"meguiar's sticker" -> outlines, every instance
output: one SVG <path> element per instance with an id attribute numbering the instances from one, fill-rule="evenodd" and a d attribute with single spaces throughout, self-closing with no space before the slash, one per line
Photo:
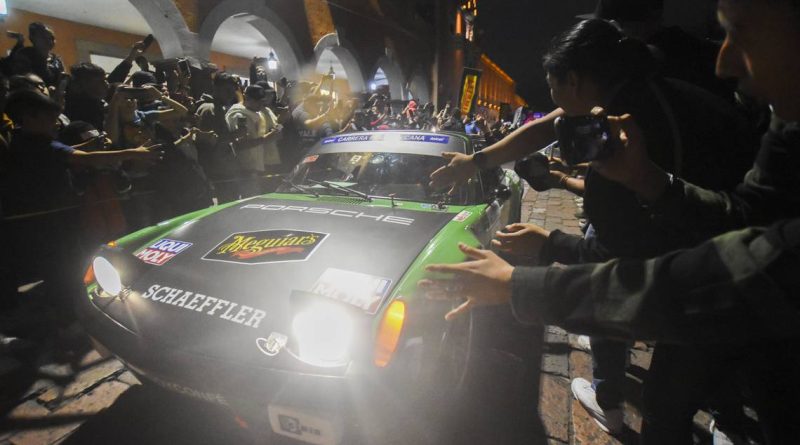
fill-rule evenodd
<path id="1" fill-rule="evenodd" d="M 202 260 L 218 261 L 251 265 L 260 264 L 299 261 L 306 261 L 330 234 L 289 229 L 282 230 L 269 230 L 250 232 L 242 232 L 232 234 L 203 256 Z"/>
<path id="2" fill-rule="evenodd" d="M 192 243 L 167 239 L 161 239 L 133 255 L 148 264 L 159 266 L 164 264 L 193 245 Z"/>
<path id="3" fill-rule="evenodd" d="M 459 222 L 463 222 L 464 221 L 472 215 L 472 213 L 468 211 L 462 211 L 456 215 L 453 219 L 453 221 Z"/>
<path id="4" fill-rule="evenodd" d="M 302 162 L 303 164 L 307 163 L 311 163 L 316 162 L 319 156 L 320 155 L 311 155 L 305 157 Z"/>
<path id="5" fill-rule="evenodd" d="M 286 346 L 288 339 L 286 335 L 276 332 L 272 332 L 267 339 L 262 337 L 256 339 L 256 345 L 261 352 L 268 356 L 275 356 Z"/>
<path id="6" fill-rule="evenodd" d="M 367 274 L 332 268 L 327 268 L 311 289 L 311 293 L 319 295 L 360 308 L 370 314 L 376 313 L 391 286 L 392 280 L 385 278 Z"/>

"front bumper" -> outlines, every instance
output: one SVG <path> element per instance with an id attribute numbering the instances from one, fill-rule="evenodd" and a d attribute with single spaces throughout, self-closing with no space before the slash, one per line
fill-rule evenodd
<path id="1" fill-rule="evenodd" d="M 331 376 L 308 374 L 248 366 L 238 363 L 225 362 L 215 358 L 164 347 L 133 332 L 111 318 L 95 306 L 85 295 L 77 304 L 77 312 L 83 326 L 94 342 L 114 355 L 140 376 L 165 389 L 198 399 L 228 407 L 254 435 L 260 437 L 278 434 L 318 445 L 336 445 L 343 442 L 354 443 L 361 441 L 356 436 L 363 436 L 360 425 L 382 425 L 399 415 L 402 403 L 391 403 L 390 385 L 385 382 L 385 377 L 375 369 L 363 371 L 351 366 L 343 376 Z"/>

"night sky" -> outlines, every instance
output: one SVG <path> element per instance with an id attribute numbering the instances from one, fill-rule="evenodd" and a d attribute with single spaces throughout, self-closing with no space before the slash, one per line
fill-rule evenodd
<path id="1" fill-rule="evenodd" d="M 553 37 L 579 20 L 574 16 L 594 11 L 596 0 L 480 0 L 478 4 L 478 29 L 482 30 L 479 43 L 483 51 L 508 73 L 517 83 L 517 91 L 535 110 L 548 111 L 553 107 L 546 84 L 541 64 L 542 57 Z"/>

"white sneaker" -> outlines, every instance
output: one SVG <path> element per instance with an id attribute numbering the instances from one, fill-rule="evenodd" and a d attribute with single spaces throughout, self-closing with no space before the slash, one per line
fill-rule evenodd
<path id="1" fill-rule="evenodd" d="M 717 428 L 715 421 L 712 419 L 709 429 L 712 434 L 712 445 L 740 445 L 748 443 L 744 439 L 734 434 L 728 434 Z"/>
<path id="2" fill-rule="evenodd" d="M 602 409 L 596 401 L 596 395 L 591 383 L 587 380 L 582 378 L 575 378 L 571 384 L 571 389 L 574 396 L 603 431 L 610 434 L 616 434 L 622 431 L 624 426 L 622 409 L 618 408 L 607 410 Z"/>

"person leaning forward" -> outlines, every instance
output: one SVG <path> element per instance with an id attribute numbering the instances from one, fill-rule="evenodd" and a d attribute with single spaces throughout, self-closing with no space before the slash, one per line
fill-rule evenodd
<path id="1" fill-rule="evenodd" d="M 797 270 L 800 265 L 800 220 L 777 221 L 798 206 L 800 154 L 800 91 L 794 81 L 800 73 L 800 64 L 792 55 L 800 45 L 800 1 L 722 0 L 719 5 L 719 17 L 727 35 L 718 58 L 718 73 L 738 77 L 772 104 L 775 115 L 752 170 L 735 190 L 725 193 L 707 191 L 666 174 L 649 161 L 639 130 L 632 117 L 610 118 L 625 145 L 611 159 L 593 166 L 604 175 L 638 193 L 659 223 L 690 231 L 698 240 L 733 229 L 756 225 L 774 224 L 770 228 L 754 227 L 721 235 L 694 248 L 673 253 L 651 260 L 616 260 L 602 264 L 541 268 L 514 268 L 492 252 L 461 246 L 465 254 L 476 260 L 458 265 L 433 265 L 430 271 L 454 273 L 470 299 L 447 316 L 456 317 L 476 306 L 508 303 L 521 321 L 558 324 L 577 332 L 624 338 L 652 339 L 665 343 L 695 344 L 702 343 L 751 345 L 741 353 L 747 365 L 769 367 L 750 374 L 749 384 L 754 393 L 766 437 L 775 443 L 789 443 L 800 433 L 793 403 L 800 391 L 792 372 L 800 355 L 796 340 L 800 331 Z M 444 297 L 441 279 L 421 281 L 432 297 Z"/>

